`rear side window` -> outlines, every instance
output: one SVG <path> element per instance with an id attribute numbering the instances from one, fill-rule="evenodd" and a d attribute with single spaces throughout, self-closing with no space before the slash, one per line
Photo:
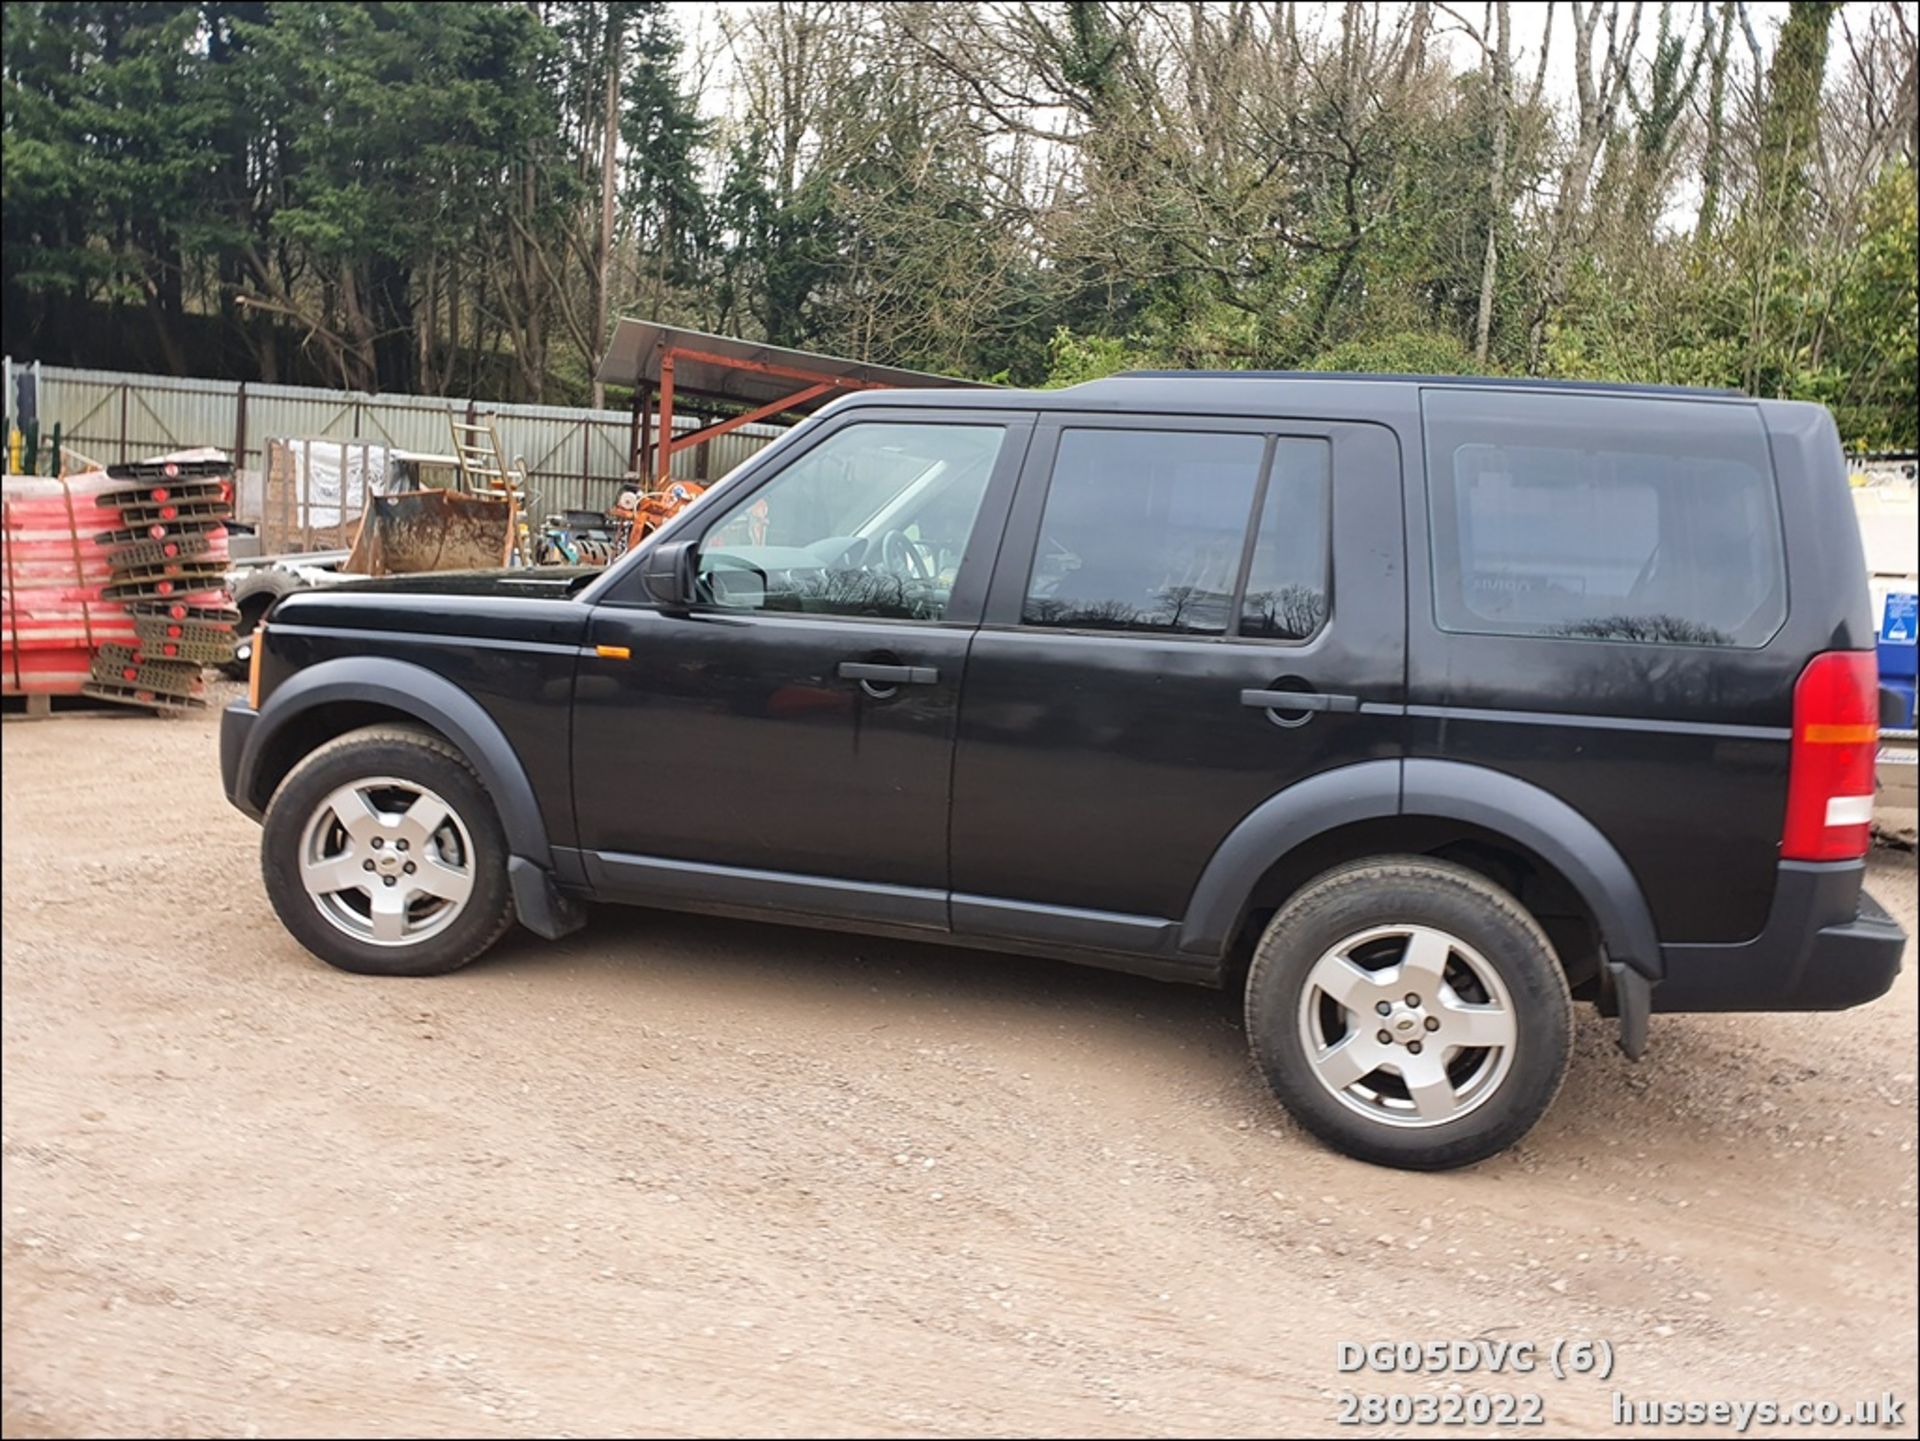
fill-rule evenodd
<path id="1" fill-rule="evenodd" d="M 1325 441 L 1281 438 L 1248 433 L 1082 428 L 1061 433 L 1021 620 L 1029 626 L 1296 640 L 1310 635 L 1324 619 L 1328 537 L 1328 447 Z M 1261 522 L 1251 537 L 1257 506 Z"/>
<path id="2" fill-rule="evenodd" d="M 1424 395 L 1437 621 L 1443 630 L 1682 645 L 1760 647 L 1778 630 L 1786 614 L 1786 588 L 1777 497 L 1763 425 L 1752 408 L 1674 400 L 1430 390 Z"/>

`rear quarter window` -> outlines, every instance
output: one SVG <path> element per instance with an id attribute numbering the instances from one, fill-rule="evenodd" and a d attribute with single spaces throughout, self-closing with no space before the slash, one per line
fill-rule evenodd
<path id="1" fill-rule="evenodd" d="M 1764 428 L 1753 407 L 1677 400 L 1431 390 L 1423 394 L 1437 621 L 1442 630 L 1622 642 L 1750 648 L 1764 645 L 1786 619 L 1786 584 L 1777 493 Z"/>

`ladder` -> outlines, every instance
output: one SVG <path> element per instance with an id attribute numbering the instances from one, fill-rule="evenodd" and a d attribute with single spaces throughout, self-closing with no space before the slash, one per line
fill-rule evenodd
<path id="1" fill-rule="evenodd" d="M 510 565 L 532 564 L 532 548 L 524 474 L 516 467 L 508 466 L 492 415 L 482 411 L 479 424 L 461 421 L 457 412 L 450 412 L 449 419 L 461 485 L 471 495 L 512 501 L 514 520 L 513 548 Z"/>

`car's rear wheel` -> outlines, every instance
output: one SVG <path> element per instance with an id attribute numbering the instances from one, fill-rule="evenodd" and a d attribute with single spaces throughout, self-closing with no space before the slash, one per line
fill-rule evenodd
<path id="1" fill-rule="evenodd" d="M 1408 856 L 1344 866 L 1307 885 L 1272 919 L 1247 976 L 1247 1024 L 1253 1054 L 1273 1090 L 1304 1127 L 1335 1148 L 1377 1164 L 1438 1170 L 1478 1161 L 1513 1144 L 1545 1113 L 1562 1081 L 1571 1047 L 1571 1003 L 1563 969 L 1539 924 L 1506 891 L 1463 866 Z"/>
<path id="2" fill-rule="evenodd" d="M 484 789 L 466 759 L 436 735 L 404 727 L 382 726 L 353 731 L 316 749 L 285 778 L 267 808 L 262 833 L 262 867 L 270 900 L 286 928 L 308 949 L 335 967 L 360 973 L 415 976 L 441 973 L 466 965 L 490 947 L 513 921 L 504 835 Z"/>

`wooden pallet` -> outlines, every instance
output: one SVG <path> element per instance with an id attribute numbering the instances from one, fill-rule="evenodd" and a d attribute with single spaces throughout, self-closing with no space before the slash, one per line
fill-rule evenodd
<path id="1" fill-rule="evenodd" d="M 50 693 L 46 692 L 22 693 L 9 692 L 0 697 L 0 713 L 9 724 L 56 717 L 129 718 L 150 714 L 144 710 L 133 708 L 122 702 L 77 692 Z"/>

